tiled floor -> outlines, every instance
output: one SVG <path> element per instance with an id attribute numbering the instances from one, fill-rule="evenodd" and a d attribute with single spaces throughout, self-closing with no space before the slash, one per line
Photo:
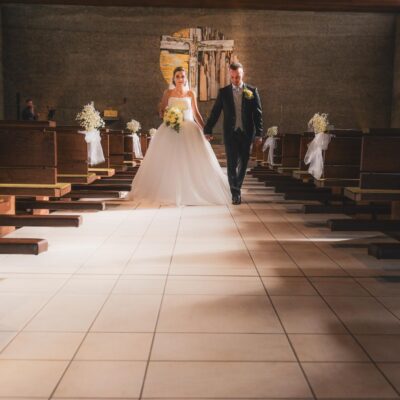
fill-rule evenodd
<path id="1" fill-rule="evenodd" d="M 367 255 L 365 245 L 369 238 L 388 240 L 376 232 L 330 232 L 323 224 L 329 215 L 303 215 L 295 203 L 287 202 L 248 177 L 244 195 L 245 203 L 240 206 L 165 208 L 148 208 L 131 204 L 110 206 L 106 212 L 84 214 L 81 228 L 25 228 L 13 233 L 15 237 L 31 236 L 49 238 L 50 251 L 39 256 L 0 256 L 0 399 L 287 399 L 400 399 L 400 281 L 389 277 L 400 277 L 400 261 L 374 260 Z"/>

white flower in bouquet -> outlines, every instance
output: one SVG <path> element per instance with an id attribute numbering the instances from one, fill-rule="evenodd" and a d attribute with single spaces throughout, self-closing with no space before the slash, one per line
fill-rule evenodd
<path id="1" fill-rule="evenodd" d="M 273 126 L 269 128 L 268 128 L 267 132 L 267 136 L 272 137 L 277 135 L 278 133 L 278 128 L 277 126 Z"/>
<path id="2" fill-rule="evenodd" d="M 152 138 L 157 131 L 157 129 L 153 128 L 152 127 L 149 131 L 150 138 L 151 136 Z"/>
<path id="3" fill-rule="evenodd" d="M 328 114 L 324 113 L 320 114 L 321 113 L 316 113 L 310 120 L 308 123 L 308 127 L 314 131 L 314 133 L 322 133 L 326 131 L 328 127 L 329 123 L 328 118 Z"/>
<path id="4" fill-rule="evenodd" d="M 183 121 L 183 114 L 181 109 L 177 107 L 167 107 L 164 113 L 164 115 L 163 120 L 165 124 L 178 132 Z"/>
<path id="5" fill-rule="evenodd" d="M 86 132 L 87 131 L 91 131 L 105 126 L 105 124 L 99 113 L 94 107 L 94 102 L 91 102 L 83 107 L 82 111 L 76 115 L 76 120 L 80 121 L 80 126 L 84 128 Z"/>
<path id="6" fill-rule="evenodd" d="M 141 126 L 141 124 L 137 121 L 133 119 L 127 123 L 127 129 L 131 131 L 132 133 L 136 133 L 140 130 Z"/>

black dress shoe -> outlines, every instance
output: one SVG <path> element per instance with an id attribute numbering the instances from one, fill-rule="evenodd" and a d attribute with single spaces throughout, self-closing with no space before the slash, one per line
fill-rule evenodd
<path id="1" fill-rule="evenodd" d="M 232 203 L 233 205 L 237 205 L 241 204 L 241 196 L 239 195 L 234 195 L 232 199 Z"/>

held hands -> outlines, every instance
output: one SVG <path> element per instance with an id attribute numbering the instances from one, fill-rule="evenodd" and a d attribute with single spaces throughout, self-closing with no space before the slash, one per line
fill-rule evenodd
<path id="1" fill-rule="evenodd" d="M 206 140 L 210 142 L 211 141 L 214 139 L 212 135 L 208 134 L 205 134 L 205 136 Z"/>

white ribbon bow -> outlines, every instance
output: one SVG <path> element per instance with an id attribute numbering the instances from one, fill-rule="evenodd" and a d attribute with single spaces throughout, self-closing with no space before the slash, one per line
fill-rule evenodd
<path id="1" fill-rule="evenodd" d="M 269 148 L 268 156 L 267 161 L 268 164 L 273 165 L 273 158 L 274 152 L 276 145 L 276 138 L 271 136 L 269 136 L 265 142 L 263 146 L 262 151 L 264 152 Z"/>
<path id="2" fill-rule="evenodd" d="M 312 141 L 309 143 L 307 152 L 304 159 L 305 164 L 309 166 L 308 172 L 316 179 L 320 179 L 323 174 L 324 162 L 322 152 L 323 151 L 327 150 L 332 135 L 324 133 L 317 133 Z"/>
<path id="3" fill-rule="evenodd" d="M 96 129 L 88 131 L 80 131 L 79 133 L 85 134 L 85 140 L 87 144 L 88 162 L 90 166 L 96 165 L 101 163 L 105 161 L 103 150 L 101 144 L 101 139 L 100 132 Z"/>
<path id="4" fill-rule="evenodd" d="M 137 158 L 143 159 L 143 155 L 142 153 L 140 139 L 136 132 L 128 137 L 132 137 L 133 144 L 133 148 L 136 159 Z"/>

